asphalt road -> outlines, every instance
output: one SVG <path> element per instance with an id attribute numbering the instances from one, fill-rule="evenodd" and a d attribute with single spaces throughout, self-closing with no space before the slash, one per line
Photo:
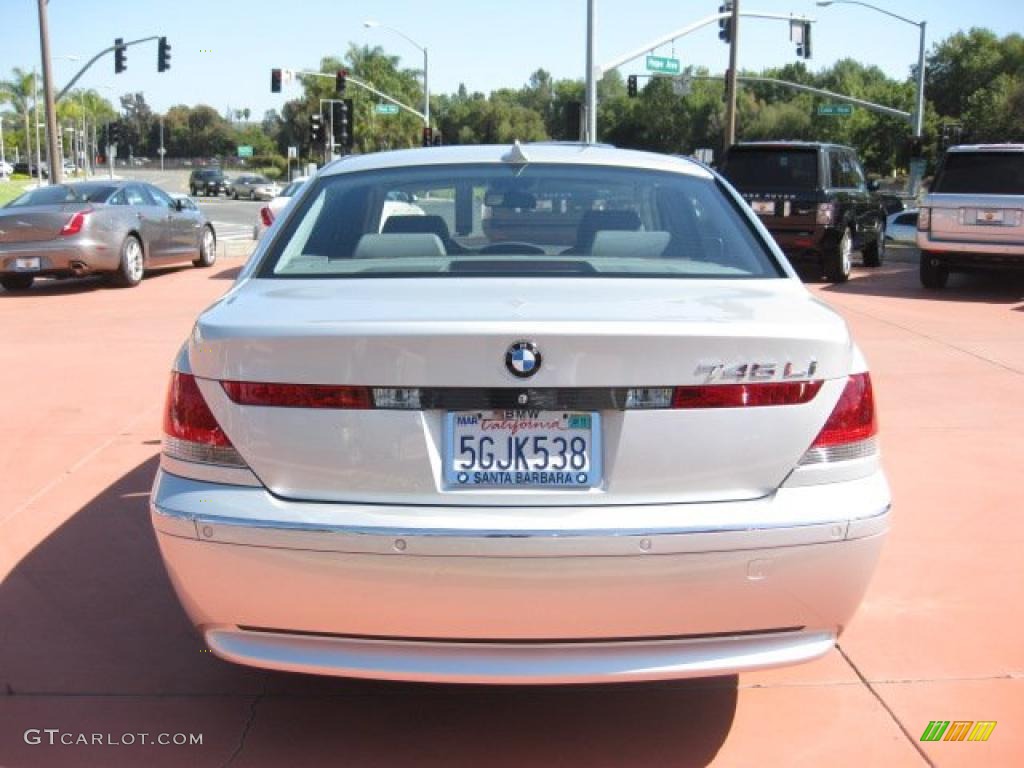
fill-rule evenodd
<path id="1" fill-rule="evenodd" d="M 169 366 L 197 313 L 229 288 L 242 260 L 227 259 L 211 270 L 185 268 L 157 271 L 132 290 L 107 289 L 101 281 L 42 282 L 22 296 L 0 292 L 0 435 L 0 765 L 10 768 L 81 766 L 415 766 L 628 766 L 632 768 L 701 765 L 1018 765 L 1024 750 L 1024 559 L 1024 516 L 1020 512 L 1021 467 L 1024 463 L 1024 279 L 1001 276 L 955 276 L 944 294 L 925 293 L 911 264 L 863 271 L 843 286 L 815 285 L 811 290 L 844 313 L 870 361 L 878 398 L 884 459 L 894 491 L 894 527 L 864 603 L 835 651 L 807 666 L 705 680 L 624 686 L 498 688 L 388 684 L 266 672 L 231 665 L 212 656 L 193 631 L 171 590 L 150 526 L 146 504 L 159 450 L 161 414 Z M 919 742 L 929 720 L 996 720 L 998 725 L 986 743 Z M 105 744 L 26 743 L 28 729 L 59 729 L 61 734 L 102 734 Z M 201 746 L 143 745 L 140 734 L 203 734 Z"/>

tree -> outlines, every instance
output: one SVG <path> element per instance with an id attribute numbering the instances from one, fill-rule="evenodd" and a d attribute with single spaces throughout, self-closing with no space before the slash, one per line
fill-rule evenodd
<path id="1" fill-rule="evenodd" d="M 35 105 L 35 75 L 18 67 L 14 67 L 10 79 L 0 81 L 0 100 L 10 103 L 16 114 L 23 118 L 24 130 L 23 138 L 26 160 L 31 156 L 30 148 L 31 136 L 30 126 L 31 113 Z"/>
<path id="2" fill-rule="evenodd" d="M 150 146 L 149 138 L 154 120 L 153 112 L 146 102 L 142 92 L 124 94 L 120 99 L 123 115 L 120 120 L 123 143 L 128 145 L 136 155 L 145 155 L 156 149 Z"/>

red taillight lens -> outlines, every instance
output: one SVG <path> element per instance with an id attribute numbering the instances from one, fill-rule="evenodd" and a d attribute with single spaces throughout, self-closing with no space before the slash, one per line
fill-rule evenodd
<path id="1" fill-rule="evenodd" d="M 82 229 L 85 223 L 87 217 L 91 210 L 83 210 L 75 213 L 62 228 L 60 234 L 66 236 L 78 234 Z"/>
<path id="2" fill-rule="evenodd" d="M 870 374 L 865 372 L 849 376 L 844 389 L 831 415 L 813 443 L 812 448 L 825 448 L 867 440 L 878 433 Z"/>
<path id="3" fill-rule="evenodd" d="M 221 385 L 231 400 L 241 405 L 281 407 L 342 409 L 370 409 L 375 407 L 370 387 L 268 383 L 232 381 L 222 381 Z"/>
<path id="4" fill-rule="evenodd" d="M 171 378 L 164 417 L 164 431 L 167 436 L 191 442 L 218 447 L 231 447 L 231 443 L 220 427 L 202 395 L 193 375 L 173 371 Z"/>
<path id="5" fill-rule="evenodd" d="M 270 227 L 272 224 L 275 216 L 268 206 L 262 206 L 259 213 L 263 226 Z"/>
<path id="6" fill-rule="evenodd" d="M 671 407 L 677 409 L 750 407 L 803 404 L 813 399 L 822 386 L 822 381 L 804 381 L 800 382 L 772 382 L 766 383 L 684 386 L 674 388 Z"/>

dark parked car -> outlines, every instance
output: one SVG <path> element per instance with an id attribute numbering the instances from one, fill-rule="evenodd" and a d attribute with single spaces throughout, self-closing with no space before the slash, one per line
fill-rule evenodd
<path id="1" fill-rule="evenodd" d="M 877 193 L 877 182 L 868 183 L 855 151 L 848 147 L 824 143 L 792 142 L 754 142 L 735 145 L 728 150 L 721 172 L 749 203 L 791 262 L 816 266 L 830 282 L 845 282 L 850 276 L 852 250 L 861 250 L 865 267 L 881 266 L 885 252 L 884 232 L 886 211 Z"/>
<path id="2" fill-rule="evenodd" d="M 219 168 L 205 168 L 192 171 L 189 180 L 189 190 L 191 195 L 211 195 L 216 196 L 229 193 L 230 181 Z"/>

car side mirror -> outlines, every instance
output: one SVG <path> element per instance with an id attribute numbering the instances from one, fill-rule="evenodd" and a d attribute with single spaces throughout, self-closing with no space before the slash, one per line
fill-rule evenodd
<path id="1" fill-rule="evenodd" d="M 173 207 L 177 211 L 181 211 L 185 210 L 186 205 L 184 199 L 175 199 Z"/>

